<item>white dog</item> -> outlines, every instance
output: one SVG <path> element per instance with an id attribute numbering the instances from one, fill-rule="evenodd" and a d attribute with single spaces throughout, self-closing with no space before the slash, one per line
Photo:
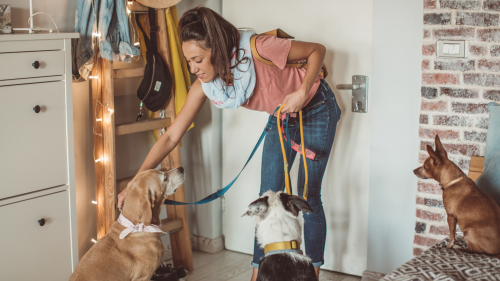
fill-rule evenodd
<path id="1" fill-rule="evenodd" d="M 300 197 L 280 192 L 276 192 L 268 191 L 261 197 L 249 205 L 247 211 L 241 216 L 255 216 L 257 226 L 256 237 L 261 247 L 265 249 L 265 257 L 260 260 L 257 281 L 264 281 L 271 280 L 276 281 L 285 280 L 289 281 L 298 280 L 312 280 L 316 281 L 317 279 L 311 259 L 303 254 L 300 249 L 301 237 L 301 226 L 297 217 L 300 211 L 307 212 L 313 212 L 307 201 Z"/>

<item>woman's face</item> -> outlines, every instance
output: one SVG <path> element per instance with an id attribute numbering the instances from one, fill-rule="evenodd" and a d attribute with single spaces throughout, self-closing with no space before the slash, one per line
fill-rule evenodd
<path id="1" fill-rule="evenodd" d="M 186 59 L 190 67 L 191 73 L 197 75 L 200 80 L 205 83 L 212 81 L 215 75 L 214 71 L 214 67 L 211 61 L 211 49 L 206 50 L 198 46 L 195 40 L 190 40 L 192 41 L 183 42 L 182 47 L 183 52 Z"/>

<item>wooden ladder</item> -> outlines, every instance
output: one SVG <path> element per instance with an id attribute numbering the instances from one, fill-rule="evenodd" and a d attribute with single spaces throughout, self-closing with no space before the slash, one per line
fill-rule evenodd
<path id="1" fill-rule="evenodd" d="M 92 79 L 92 91 L 94 142 L 95 171 L 96 177 L 97 225 L 97 239 L 103 237 L 109 230 L 111 225 L 117 218 L 118 211 L 116 208 L 117 194 L 121 192 L 133 178 L 116 179 L 115 136 L 123 135 L 154 130 L 159 137 L 160 129 L 169 127 L 176 117 L 175 111 L 174 90 L 166 106 L 164 118 L 160 117 L 159 112 L 155 113 L 155 118 L 142 121 L 115 125 L 114 114 L 114 79 L 123 79 L 135 77 L 142 77 L 144 73 L 144 67 L 139 67 L 113 70 L 113 62 L 99 57 L 99 61 L 94 63 L 92 75 L 98 74 L 98 79 Z M 192 251 L 186 206 L 176 206 L 166 205 L 168 219 L 162 220 L 162 230 L 170 235 L 174 267 L 183 266 L 187 271 L 193 272 Z M 168 42 L 166 18 L 164 9 L 157 9 L 158 41 L 158 51 L 172 72 Z M 161 167 L 168 170 L 181 166 L 181 158 L 179 146 L 174 149 L 161 163 Z M 185 202 L 185 192 L 183 184 L 174 194 L 167 199 Z M 147 11 L 147 7 L 134 6 Z M 149 26 L 144 30 L 148 32 Z"/>

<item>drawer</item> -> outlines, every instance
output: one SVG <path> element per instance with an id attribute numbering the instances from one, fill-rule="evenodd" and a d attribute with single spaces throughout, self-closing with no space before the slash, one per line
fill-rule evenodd
<path id="1" fill-rule="evenodd" d="M 0 69 L 0 80 L 27 78 L 47 76 L 62 75 L 65 73 L 65 51 L 47 51 L 45 52 L 31 52 L 9 53 L 0 53 L 0 62 L 2 66 Z M 35 62 L 39 62 L 39 66 L 37 70 L 33 65 Z M 30 44 L 28 41 L 26 44 Z"/>
<path id="2" fill-rule="evenodd" d="M 0 199 L 60 185 L 67 184 L 68 180 L 66 121 L 65 83 L 62 81 L 56 82 L 0 87 L 0 168 L 1 172 L 0 183 Z M 33 108 L 39 104 L 40 112 L 36 113 Z"/>
<path id="3" fill-rule="evenodd" d="M 61 192 L 1 207 L 0 208 L 0 225 L 2 225 L 2 232 L 0 242 L 0 280 L 68 280 L 72 272 L 71 257 L 71 245 L 68 190 Z M 38 221 L 45 218 L 45 224 L 41 227 Z"/>

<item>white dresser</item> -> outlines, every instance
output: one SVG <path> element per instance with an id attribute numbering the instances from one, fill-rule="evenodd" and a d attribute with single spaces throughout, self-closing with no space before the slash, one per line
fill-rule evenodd
<path id="1" fill-rule="evenodd" d="M 71 76 L 71 38 L 78 38 L 78 33 L 62 33 L 58 34 L 0 34 L 0 280 L 68 280 L 78 261 L 78 256 L 73 127 L 73 110 Z"/>

